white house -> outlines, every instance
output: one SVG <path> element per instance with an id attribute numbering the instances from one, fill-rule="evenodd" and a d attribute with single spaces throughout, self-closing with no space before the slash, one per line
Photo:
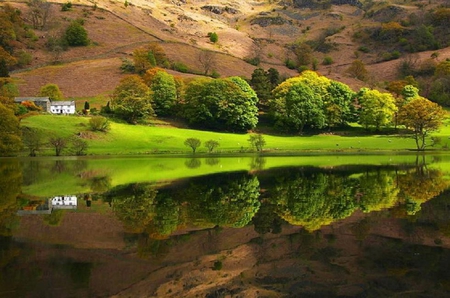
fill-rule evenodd
<path id="1" fill-rule="evenodd" d="M 52 101 L 50 107 L 50 112 L 54 114 L 75 114 L 76 109 L 75 102 L 76 101 Z"/>
<path id="2" fill-rule="evenodd" d="M 65 196 L 59 196 L 53 197 L 51 201 L 52 207 L 54 209 L 77 209 L 77 197 L 73 195 L 67 195 Z"/>

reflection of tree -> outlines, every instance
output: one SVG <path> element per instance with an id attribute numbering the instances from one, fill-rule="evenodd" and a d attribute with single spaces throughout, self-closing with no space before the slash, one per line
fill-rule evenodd
<path id="1" fill-rule="evenodd" d="M 51 214 L 47 215 L 43 215 L 45 216 L 43 218 L 45 223 L 51 226 L 58 226 L 61 222 L 65 213 L 65 210 L 53 210 Z"/>
<path id="2" fill-rule="evenodd" d="M 186 167 L 187 167 L 191 169 L 197 168 L 201 166 L 201 163 L 200 159 L 194 158 L 191 159 L 186 161 L 185 163 Z"/>
<path id="3" fill-rule="evenodd" d="M 111 186 L 111 179 L 110 177 L 105 175 L 106 176 L 96 176 L 89 178 L 88 182 L 92 192 L 100 193 L 105 192 L 109 190 Z"/>
<path id="4" fill-rule="evenodd" d="M 254 229 L 257 233 L 261 234 L 265 234 L 270 232 L 274 234 L 280 233 L 282 229 L 282 225 L 283 221 L 276 213 L 276 206 L 267 202 L 263 202 L 260 208 L 256 214 L 253 218 L 252 221 L 254 225 Z"/>
<path id="5" fill-rule="evenodd" d="M 122 221 L 127 230 L 134 232 L 140 232 L 144 231 L 146 226 L 150 223 L 154 216 L 154 199 L 157 193 L 153 185 L 149 184 L 130 184 L 128 185 L 115 187 L 105 194 L 106 200 L 111 200 L 113 205 L 113 209 L 118 219 Z"/>
<path id="6" fill-rule="evenodd" d="M 156 232 L 152 234 L 153 238 L 158 238 L 154 236 L 159 236 L 166 237 L 176 230 L 179 223 L 180 211 L 180 207 L 179 203 L 169 196 L 162 196 L 158 195 L 156 200 L 154 208 L 155 212 L 155 216 L 153 220 L 153 226 Z"/>
<path id="7" fill-rule="evenodd" d="M 254 170 L 263 170 L 266 163 L 266 159 L 263 157 L 259 156 L 255 156 L 252 160 L 250 166 L 251 169 Z"/>
<path id="8" fill-rule="evenodd" d="M 89 285 L 90 278 L 91 276 L 91 272 L 93 267 L 93 263 L 79 262 L 72 262 L 68 264 L 67 264 L 70 274 L 71 279 L 77 288 L 87 288 Z"/>
<path id="9" fill-rule="evenodd" d="M 354 201 L 353 190 L 355 182 L 348 178 L 330 174 L 308 172 L 310 173 L 300 173 L 295 176 L 289 176 L 281 177 L 277 186 L 275 187 L 272 199 L 277 203 L 277 212 L 280 216 L 291 224 L 304 226 L 307 230 L 314 230 L 319 228 L 323 225 L 329 224 L 335 220 L 345 218 L 352 214 L 357 207 Z"/>
<path id="10" fill-rule="evenodd" d="M 220 161 L 220 159 L 216 158 L 206 158 L 205 162 L 207 163 L 205 164 L 212 166 L 218 164 Z"/>
<path id="11" fill-rule="evenodd" d="M 11 235 L 13 229 L 18 223 L 18 221 L 16 213 L 18 209 L 16 199 L 18 194 L 20 193 L 22 180 L 22 172 L 18 161 L 14 160 L 3 160 L 0 164 L 0 235 Z"/>
<path id="12" fill-rule="evenodd" d="M 437 169 L 428 169 L 424 166 L 420 166 L 415 169 L 399 175 L 397 179 L 398 186 L 400 191 L 398 196 L 406 203 L 407 213 L 411 215 L 420 210 L 420 205 L 425 202 L 437 196 L 446 189 L 448 188 L 449 182 L 444 177 L 442 172 Z"/>
<path id="13" fill-rule="evenodd" d="M 257 177 L 244 174 L 221 174 L 193 180 L 189 188 L 183 191 L 184 197 L 188 204 L 188 213 L 190 218 L 196 221 L 195 224 L 200 225 L 207 226 L 211 224 L 220 226 L 237 227 L 243 227 L 250 221 L 259 208 L 260 204 L 258 200 L 259 196 L 259 182 Z"/>
<path id="14" fill-rule="evenodd" d="M 397 202 L 397 198 L 398 190 L 395 183 L 395 172 L 388 173 L 390 172 L 379 170 L 375 172 L 368 172 L 360 177 L 360 192 L 358 196 L 360 200 L 360 207 L 362 211 L 367 212 L 377 211 L 393 207 Z"/>

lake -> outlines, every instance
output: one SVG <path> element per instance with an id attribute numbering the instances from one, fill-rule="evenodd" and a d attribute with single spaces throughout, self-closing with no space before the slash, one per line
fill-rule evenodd
<path id="1" fill-rule="evenodd" d="M 284 156 L 120 157 L 0 158 L 0 297 L 314 297 L 449 297 L 450 290 L 450 155 L 348 155 Z"/>

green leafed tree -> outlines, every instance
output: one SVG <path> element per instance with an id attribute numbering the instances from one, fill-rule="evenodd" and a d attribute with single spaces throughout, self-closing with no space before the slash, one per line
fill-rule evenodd
<path id="1" fill-rule="evenodd" d="M 192 149 L 192 151 L 195 155 L 197 148 L 199 148 L 201 144 L 201 141 L 197 138 L 187 138 L 184 143 L 184 145 Z"/>
<path id="2" fill-rule="evenodd" d="M 430 101 L 427 99 L 419 96 L 413 99 L 403 107 L 399 114 L 399 121 L 412 131 L 414 140 L 416 141 L 417 150 L 424 150 L 426 146 L 426 139 L 431 132 L 438 130 L 442 123 L 446 114 L 442 107 L 435 103 Z"/>
<path id="3" fill-rule="evenodd" d="M 67 148 L 68 144 L 68 142 L 65 138 L 61 137 L 58 137 L 54 136 L 56 137 L 50 137 L 49 142 L 50 145 L 54 147 L 56 156 L 60 156 L 62 154 L 63 150 Z"/>
<path id="4" fill-rule="evenodd" d="M 49 100 L 56 101 L 63 100 L 64 97 L 62 93 L 57 84 L 53 84 L 51 83 L 45 85 L 40 88 L 40 93 L 39 91 L 38 96 L 44 97 L 48 97 L 51 99 Z"/>
<path id="5" fill-rule="evenodd" d="M 324 111 L 326 119 L 327 126 L 331 128 L 342 125 L 355 120 L 356 112 L 353 103 L 356 94 L 349 86 L 343 83 L 335 81 L 331 81 L 327 88 L 327 93 L 324 99 Z"/>
<path id="6" fill-rule="evenodd" d="M 14 114 L 13 110 L 6 107 L 0 103 L 0 156 L 9 156 L 13 155 L 20 150 L 22 146 L 21 133 L 19 126 L 19 120 Z"/>
<path id="7" fill-rule="evenodd" d="M 267 103 L 271 96 L 271 92 L 273 87 L 266 73 L 263 68 L 256 68 L 253 72 L 251 77 L 250 84 L 254 90 L 257 94 L 261 104 L 267 104 Z"/>
<path id="8" fill-rule="evenodd" d="M 45 140 L 43 132 L 37 129 L 35 129 L 27 127 L 23 127 L 22 130 L 22 135 L 23 143 L 24 147 L 28 150 L 29 154 L 29 156 L 33 157 L 37 155 L 37 152 L 41 150 L 45 143 Z"/>
<path id="9" fill-rule="evenodd" d="M 190 124 L 199 127 L 213 129 L 237 131 L 243 131 L 254 128 L 258 122 L 257 114 L 258 110 L 256 104 L 258 100 L 256 94 L 251 88 L 243 79 L 236 77 L 225 79 L 208 79 L 202 78 L 191 81 L 186 87 L 185 100 L 183 111 L 184 116 Z"/>
<path id="10" fill-rule="evenodd" d="M 216 148 L 220 146 L 220 143 L 218 141 L 214 140 L 209 140 L 204 143 L 206 144 L 204 144 L 207 149 L 209 153 L 212 153 Z"/>
<path id="11" fill-rule="evenodd" d="M 270 102 L 270 111 L 274 118 L 276 126 L 286 130 L 294 130 L 300 132 L 302 132 L 305 127 L 323 128 L 326 122 L 326 118 L 323 109 L 323 100 L 319 93 L 314 92 L 306 82 L 299 77 L 295 77 L 285 81 L 276 87 L 273 92 L 274 98 Z"/>
<path id="12" fill-rule="evenodd" d="M 378 131 L 383 127 L 389 125 L 393 123 L 395 113 L 397 110 L 393 96 L 389 93 L 382 93 L 377 90 L 373 90 L 366 88 L 362 88 L 357 95 L 358 102 L 360 107 L 359 112 L 359 123 L 367 129 L 371 127 Z"/>
<path id="13" fill-rule="evenodd" d="M 251 136 L 250 134 L 248 141 L 250 144 L 252 148 L 256 149 L 256 151 L 261 152 L 266 144 L 266 142 L 264 136 L 261 134 L 252 134 Z"/>
<path id="14" fill-rule="evenodd" d="M 136 124 L 140 120 L 153 116 L 154 112 L 152 105 L 152 98 L 150 90 L 138 75 L 132 75 L 122 79 L 114 91 L 111 100 L 111 109 L 117 116 L 132 124 Z"/>
<path id="15" fill-rule="evenodd" d="M 177 89 L 174 78 L 173 76 L 164 71 L 158 71 L 153 78 L 151 82 L 150 89 L 153 95 L 153 100 L 154 110 L 157 116 L 168 116 L 172 114 L 175 105 L 177 100 Z"/>

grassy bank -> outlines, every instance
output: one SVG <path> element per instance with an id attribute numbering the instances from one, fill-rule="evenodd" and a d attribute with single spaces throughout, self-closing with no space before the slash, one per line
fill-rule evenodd
<path id="1" fill-rule="evenodd" d="M 46 136 L 59 136 L 68 137 L 82 133 L 89 146 L 88 155 L 115 155 L 150 154 L 190 154 L 192 150 L 184 145 L 185 139 L 192 137 L 200 139 L 203 143 L 209 140 L 216 140 L 221 144 L 216 153 L 234 153 L 239 154 L 253 151 L 248 141 L 249 134 L 239 134 L 221 133 L 169 127 L 133 125 L 111 122 L 111 129 L 108 133 L 92 132 L 88 130 L 89 117 L 71 116 L 40 115 L 27 118 L 22 120 L 22 126 L 37 128 L 43 130 Z M 368 135 L 352 132 L 344 135 L 328 134 L 321 134 L 309 136 L 287 136 L 263 135 L 266 141 L 265 152 L 278 153 L 294 153 L 321 152 L 336 153 L 341 152 L 358 153 L 375 151 L 379 152 L 402 151 L 415 150 L 414 140 L 400 135 Z M 441 137 L 442 143 L 434 149 L 440 149 L 448 147 L 450 131 L 449 127 L 445 126 L 437 135 Z M 53 148 L 48 147 L 38 155 L 54 155 Z M 207 149 L 202 145 L 198 150 L 198 154 L 207 154 Z"/>

